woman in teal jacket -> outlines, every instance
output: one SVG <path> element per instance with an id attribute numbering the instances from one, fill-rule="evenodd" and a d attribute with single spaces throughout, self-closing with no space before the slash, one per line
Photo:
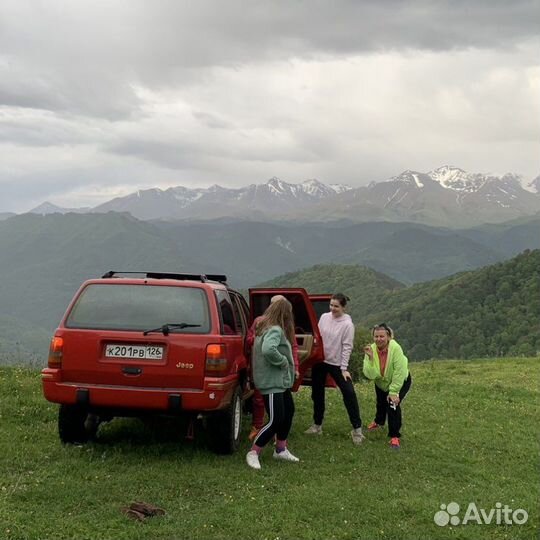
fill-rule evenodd
<path id="1" fill-rule="evenodd" d="M 255 469 L 260 469 L 259 455 L 266 444 L 276 436 L 276 447 L 273 455 L 275 459 L 292 462 L 300 461 L 287 449 L 287 438 L 292 425 L 295 409 L 291 391 L 295 378 L 295 370 L 291 344 L 295 338 L 292 307 L 288 299 L 282 298 L 270 304 L 256 327 L 256 335 L 253 351 L 253 374 L 255 386 L 262 394 L 268 416 L 268 422 L 261 429 L 254 440 L 253 446 L 246 456 L 246 461 L 249 466 Z"/>
<path id="2" fill-rule="evenodd" d="M 368 431 L 374 431 L 384 426 L 387 417 L 388 417 L 390 444 L 393 449 L 400 449 L 401 426 L 402 422 L 401 403 L 409 390 L 412 382 L 408 366 L 408 359 L 404 354 L 400 345 L 393 338 L 393 332 L 384 322 L 371 329 L 374 343 L 365 347 L 364 352 L 363 373 L 369 380 L 374 380 L 377 402 L 375 420 L 367 427 Z"/>

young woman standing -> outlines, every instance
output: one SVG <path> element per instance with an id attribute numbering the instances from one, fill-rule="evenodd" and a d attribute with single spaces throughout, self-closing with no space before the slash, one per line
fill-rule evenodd
<path id="1" fill-rule="evenodd" d="M 253 441 L 264 424 L 265 410 L 264 400 L 262 395 L 259 390 L 255 387 L 252 399 L 252 427 L 248 437 L 250 441 Z M 264 315 L 261 315 L 254 320 L 252 325 L 247 332 L 245 346 L 246 356 L 252 358 L 257 326 L 262 322 Z M 292 351 L 295 368 L 295 378 L 299 378 L 299 368 L 298 347 L 295 338 L 292 343 Z M 274 295 L 270 300 L 271 304 L 277 301 L 286 300 L 283 295 Z"/>
<path id="2" fill-rule="evenodd" d="M 255 469 L 261 469 L 259 456 L 265 446 L 276 436 L 276 448 L 273 454 L 274 459 L 292 462 L 300 461 L 287 449 L 287 440 L 292 424 L 295 409 L 291 391 L 295 378 L 295 370 L 291 344 L 295 338 L 292 307 L 289 301 L 283 298 L 277 300 L 270 304 L 256 328 L 256 335 L 253 352 L 253 375 L 255 385 L 262 395 L 268 416 L 268 421 L 260 430 L 255 438 L 251 449 L 246 456 L 246 461 L 249 466 Z"/>
<path id="3" fill-rule="evenodd" d="M 350 316 L 344 312 L 348 298 L 340 292 L 333 295 L 330 301 L 330 312 L 323 314 L 319 322 L 319 329 L 322 337 L 325 357 L 324 361 L 312 367 L 312 397 L 314 408 L 313 418 L 314 422 L 304 433 L 309 434 L 322 434 L 322 425 L 325 408 L 325 382 L 328 374 L 332 377 L 341 391 L 343 399 L 352 427 L 351 435 L 354 444 L 359 445 L 365 438 L 362 432 L 360 415 L 358 402 L 351 376 L 348 370 L 349 361 L 353 346 L 355 329 Z"/>

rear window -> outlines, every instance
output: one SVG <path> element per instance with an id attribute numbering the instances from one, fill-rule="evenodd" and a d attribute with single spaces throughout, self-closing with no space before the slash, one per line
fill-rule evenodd
<path id="1" fill-rule="evenodd" d="M 85 288 L 70 312 L 65 324 L 69 328 L 142 331 L 160 327 L 165 324 L 176 324 L 185 323 L 201 326 L 170 330 L 176 333 L 208 333 L 210 329 L 209 311 L 206 293 L 202 289 L 194 288 L 144 285 L 112 284 L 91 284 Z"/>

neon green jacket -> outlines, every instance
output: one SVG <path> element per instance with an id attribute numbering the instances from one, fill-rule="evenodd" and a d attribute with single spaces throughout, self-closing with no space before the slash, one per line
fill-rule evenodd
<path id="1" fill-rule="evenodd" d="M 401 388 L 409 373 L 408 366 L 408 359 L 404 354 L 401 347 L 393 338 L 389 343 L 388 348 L 388 356 L 384 374 L 381 374 L 380 367 L 380 362 L 376 344 L 370 344 L 373 351 L 373 360 L 367 355 L 364 356 L 363 367 L 363 372 L 366 378 L 373 380 L 380 389 L 392 395 L 398 395 Z"/>

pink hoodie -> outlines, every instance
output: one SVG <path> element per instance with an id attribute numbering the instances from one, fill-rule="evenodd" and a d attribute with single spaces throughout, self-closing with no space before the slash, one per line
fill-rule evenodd
<path id="1" fill-rule="evenodd" d="M 321 334 L 323 342 L 325 361 L 328 364 L 338 366 L 343 370 L 347 370 L 350 356 L 352 351 L 355 331 L 354 325 L 350 316 L 345 314 L 338 318 L 334 318 L 331 312 L 322 314 L 318 324 Z"/>

